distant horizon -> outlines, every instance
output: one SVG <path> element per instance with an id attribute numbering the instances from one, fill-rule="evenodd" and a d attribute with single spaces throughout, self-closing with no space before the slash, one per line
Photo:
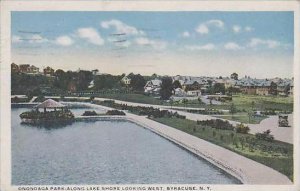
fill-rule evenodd
<path id="1" fill-rule="evenodd" d="M 172 76 L 178 75 L 187 76 L 230 76 L 234 71 L 241 76 L 250 76 L 261 79 L 278 77 L 283 78 L 293 78 L 294 48 L 294 21 L 293 12 L 278 11 L 244 12 L 210 12 L 200 11 L 180 12 L 110 12 L 24 12 L 12 12 L 11 40 L 12 44 L 12 61 L 18 64 L 29 64 L 42 68 L 48 66 L 65 70 L 72 70 L 80 68 L 87 70 L 97 69 L 103 73 L 118 74 L 134 72 L 149 76 L 155 73 Z"/>

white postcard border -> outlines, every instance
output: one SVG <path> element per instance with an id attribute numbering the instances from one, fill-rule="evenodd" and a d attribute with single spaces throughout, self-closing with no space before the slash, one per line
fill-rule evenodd
<path id="1" fill-rule="evenodd" d="M 299 2 L 293 1 L 174 1 L 108 1 L 66 1 L 62 0 L 46 1 L 22 1 L 1 1 L 1 61 L 0 65 L 1 97 L 0 104 L 1 108 L 0 112 L 1 126 L 1 191 L 19 190 L 17 186 L 11 186 L 11 128 L 10 84 L 11 45 L 11 12 L 14 11 L 294 11 L 294 82 L 295 86 L 294 101 L 294 185 L 202 185 L 203 187 L 207 186 L 211 186 L 213 191 L 221 190 L 223 191 L 230 190 L 237 190 L 241 191 L 246 190 L 295 190 L 300 189 L 299 175 L 300 171 L 300 163 L 299 158 L 300 132 L 299 128 L 300 124 L 300 118 L 295 116 L 300 116 L 300 100 L 299 96 L 300 86 L 299 46 L 300 23 L 299 16 Z M 156 185 L 165 187 L 169 185 Z M 136 186 L 148 186 L 146 185 L 133 185 Z M 121 187 L 126 185 L 117 185 Z"/>

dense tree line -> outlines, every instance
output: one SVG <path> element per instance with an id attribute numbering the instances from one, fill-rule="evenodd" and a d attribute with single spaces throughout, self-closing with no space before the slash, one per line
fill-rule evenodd
<path id="1" fill-rule="evenodd" d="M 64 72 L 63 70 L 59 69 L 55 71 L 55 74 L 54 87 L 64 90 L 68 90 L 69 89 L 71 84 L 73 84 L 76 88 L 77 91 L 80 91 L 87 90 L 90 83 L 93 79 L 93 77 L 92 72 L 82 70 L 78 72 L 74 72 L 70 71 Z"/>
<path id="2" fill-rule="evenodd" d="M 122 75 L 118 76 L 114 76 L 109 74 L 104 74 L 106 75 L 101 75 L 95 76 L 94 81 L 95 87 L 94 85 L 94 90 L 99 90 L 112 89 L 116 89 L 121 87 L 121 85 L 120 81 L 123 77 Z"/>
<path id="3" fill-rule="evenodd" d="M 37 95 L 41 93 L 40 87 L 45 86 L 51 86 L 52 82 L 51 80 L 44 76 L 33 76 L 20 73 L 12 73 L 11 76 L 11 88 L 12 94 L 16 94 Z"/>

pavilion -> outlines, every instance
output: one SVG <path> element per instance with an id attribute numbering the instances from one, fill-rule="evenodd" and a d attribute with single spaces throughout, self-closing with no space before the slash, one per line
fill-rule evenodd
<path id="1" fill-rule="evenodd" d="M 43 108 L 45 113 L 47 111 L 47 107 L 49 109 L 54 109 L 55 112 L 57 108 L 58 109 L 61 109 L 62 112 L 66 107 L 66 106 L 60 103 L 55 101 L 52 99 L 47 99 L 47 100 L 36 106 L 34 107 L 38 110 L 39 108 Z"/>

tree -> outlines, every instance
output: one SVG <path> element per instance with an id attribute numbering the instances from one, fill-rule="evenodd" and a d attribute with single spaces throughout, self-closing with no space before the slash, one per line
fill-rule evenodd
<path id="1" fill-rule="evenodd" d="M 173 87 L 174 89 L 181 88 L 182 88 L 182 87 L 179 81 L 177 80 L 176 79 L 173 83 Z"/>
<path id="2" fill-rule="evenodd" d="M 220 93 L 225 94 L 225 85 L 222 83 L 216 83 L 215 85 L 214 83 L 213 89 L 213 93 Z"/>
<path id="3" fill-rule="evenodd" d="M 144 86 L 145 86 L 146 82 L 144 78 L 144 77 L 139 74 L 135 75 L 133 75 L 135 74 L 131 75 L 130 79 L 131 79 L 130 83 L 130 87 L 134 88 L 133 89 L 133 90 L 137 90 L 138 91 L 143 90 Z"/>
<path id="4" fill-rule="evenodd" d="M 184 104 L 185 109 L 188 102 L 188 99 L 184 98 L 182 101 Z"/>
<path id="5" fill-rule="evenodd" d="M 96 76 L 94 80 L 95 86 L 95 88 L 96 90 L 111 89 L 118 86 L 119 85 L 119 81 L 120 79 L 116 77 L 109 74 L 107 75 L 102 75 Z"/>
<path id="6" fill-rule="evenodd" d="M 273 95 L 277 95 L 277 84 L 272 81 L 270 85 L 270 94 Z"/>
<path id="7" fill-rule="evenodd" d="M 200 105 L 203 104 L 204 104 L 204 103 L 200 97 L 197 98 L 199 99 L 197 99 Z"/>
<path id="8" fill-rule="evenodd" d="M 76 81 L 77 89 L 77 90 L 81 91 L 82 90 L 86 90 L 88 87 L 90 83 L 93 79 L 93 76 L 91 71 L 88 71 L 80 70 L 77 75 Z"/>
<path id="9" fill-rule="evenodd" d="M 55 76 L 58 78 L 60 78 L 64 76 L 65 74 L 65 72 L 61 69 L 57 69 L 55 72 Z"/>
<path id="10" fill-rule="evenodd" d="M 234 114 L 237 113 L 237 110 L 234 104 L 232 103 L 230 106 L 229 112 L 230 112 L 232 116 L 232 118 Z"/>
<path id="11" fill-rule="evenodd" d="M 231 79 L 238 80 L 238 74 L 234 72 L 234 74 L 233 72 L 230 76 Z"/>
<path id="12" fill-rule="evenodd" d="M 161 88 L 160 93 L 161 99 L 166 100 L 167 100 L 171 97 L 173 89 L 173 87 L 172 78 L 168 77 L 163 77 L 162 80 Z"/>
<path id="13" fill-rule="evenodd" d="M 152 80 L 153 79 L 155 79 L 159 76 L 155 73 L 151 75 Z"/>
<path id="14" fill-rule="evenodd" d="M 170 102 L 171 108 L 171 110 L 174 103 L 174 101 L 173 97 L 170 97 L 169 104 Z"/>
<path id="15" fill-rule="evenodd" d="M 288 95 L 291 88 L 289 83 L 286 87 L 285 85 L 284 91 L 285 95 Z"/>
<path id="16" fill-rule="evenodd" d="M 245 126 L 242 122 L 241 124 L 237 124 L 235 128 L 236 133 L 238 133 L 247 134 L 250 130 L 251 129 L 247 126 Z"/>

